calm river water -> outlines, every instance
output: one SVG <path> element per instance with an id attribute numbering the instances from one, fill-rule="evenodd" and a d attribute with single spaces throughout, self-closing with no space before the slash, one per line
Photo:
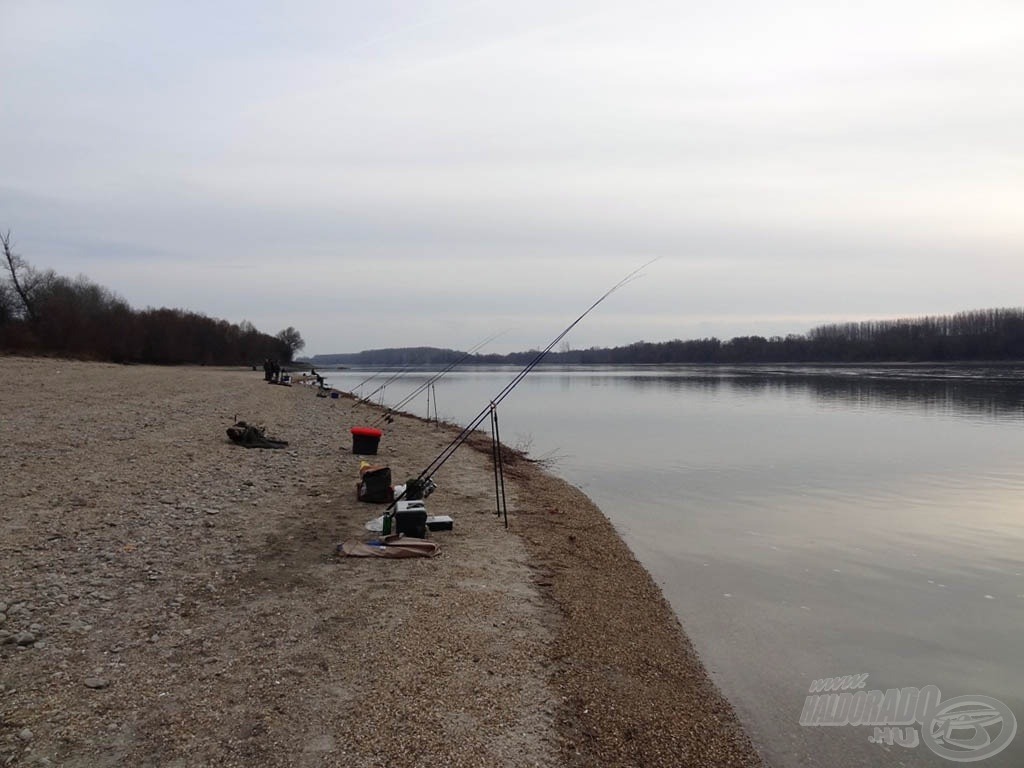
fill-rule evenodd
<path id="1" fill-rule="evenodd" d="M 555 457 L 553 471 L 586 491 L 608 516 L 665 593 L 719 686 L 733 703 L 770 766 L 949 766 L 956 763 L 925 745 L 873 744 L 873 726 L 800 726 L 812 680 L 866 673 L 865 691 L 937 685 L 943 701 L 967 695 L 997 698 L 1024 724 L 1024 367 L 893 367 L 611 368 L 537 369 L 499 406 L 501 436 L 505 444 L 527 446 L 534 457 Z M 440 416 L 464 425 L 518 372 L 492 368 L 454 370 L 435 385 Z M 984 756 L 1010 719 L 949 732 L 955 741 L 931 741 L 962 758 Z M 1024 766 L 1023 732 L 1003 750 L 977 763 L 983 766 Z M 396 402 L 429 376 L 418 371 L 387 386 L 384 403 Z M 328 373 L 328 383 L 347 392 L 370 373 L 360 370 Z M 405 408 L 425 416 L 425 394 Z M 967 703 L 949 714 L 980 709 Z"/>

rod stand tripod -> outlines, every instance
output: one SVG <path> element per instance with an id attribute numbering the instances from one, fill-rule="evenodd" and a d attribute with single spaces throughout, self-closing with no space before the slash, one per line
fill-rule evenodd
<path id="1" fill-rule="evenodd" d="M 493 458 L 496 504 L 496 516 L 504 516 L 504 528 L 508 528 L 507 504 L 505 490 L 503 471 L 502 447 L 500 441 L 500 433 L 498 421 L 497 404 L 491 401 L 490 406 L 490 414 L 492 441 L 492 454 Z"/>
<path id="2" fill-rule="evenodd" d="M 439 424 L 439 419 L 437 405 L 437 399 L 435 386 L 433 383 L 429 383 L 426 390 L 427 392 L 427 412 L 426 416 L 428 423 L 431 421 L 431 402 L 433 402 L 433 420 L 435 425 Z"/>

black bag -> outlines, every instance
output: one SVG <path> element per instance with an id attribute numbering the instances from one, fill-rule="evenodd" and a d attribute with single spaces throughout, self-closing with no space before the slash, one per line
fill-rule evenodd
<path id="1" fill-rule="evenodd" d="M 391 483 L 391 471 L 389 467 L 373 467 L 361 471 L 361 479 L 358 487 L 357 496 L 358 500 L 370 503 L 390 503 L 393 499 L 393 489 Z"/>

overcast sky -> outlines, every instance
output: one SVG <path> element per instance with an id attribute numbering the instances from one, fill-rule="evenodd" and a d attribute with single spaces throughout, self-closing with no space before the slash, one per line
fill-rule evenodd
<path id="1" fill-rule="evenodd" d="M 0 0 L 0 230 L 11 230 L 16 249 L 35 266 L 90 278 L 122 295 L 133 307 L 181 307 L 275 333 L 290 324 L 303 333 L 307 355 L 411 344 L 467 348 L 486 336 L 506 331 L 486 352 L 541 348 L 619 277 L 657 256 L 643 277 L 610 298 L 569 337 L 573 347 L 700 337 L 801 332 L 824 322 L 934 314 L 1024 304 L 1024 3 L 981 0 L 626 2 L 381 2 L 229 3 Z"/>

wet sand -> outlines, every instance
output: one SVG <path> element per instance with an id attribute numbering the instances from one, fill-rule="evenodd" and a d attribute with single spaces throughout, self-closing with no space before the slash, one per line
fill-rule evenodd
<path id="1" fill-rule="evenodd" d="M 260 370 L 161 368 L 4 357 L 0 359 L 0 477 L 0 765 L 138 766 L 752 766 L 761 764 L 728 704 L 714 687 L 660 592 L 601 513 L 581 492 L 519 456 L 508 455 L 509 530 L 494 516 L 494 485 L 488 452 L 467 444 L 439 472 L 428 510 L 455 518 L 454 530 L 430 534 L 442 553 L 433 559 L 342 558 L 334 550 L 344 540 L 373 538 L 362 525 L 383 509 L 355 500 L 360 457 L 351 453 L 350 427 L 375 421 L 377 409 L 342 398 L 320 398 L 313 387 L 267 385 Z M 451 440 L 454 430 L 401 416 L 386 428 L 375 463 L 390 465 L 395 483 L 415 475 Z M 237 418 L 266 426 L 267 434 L 290 441 L 284 450 L 245 449 L 230 442 L 225 431 Z"/>

